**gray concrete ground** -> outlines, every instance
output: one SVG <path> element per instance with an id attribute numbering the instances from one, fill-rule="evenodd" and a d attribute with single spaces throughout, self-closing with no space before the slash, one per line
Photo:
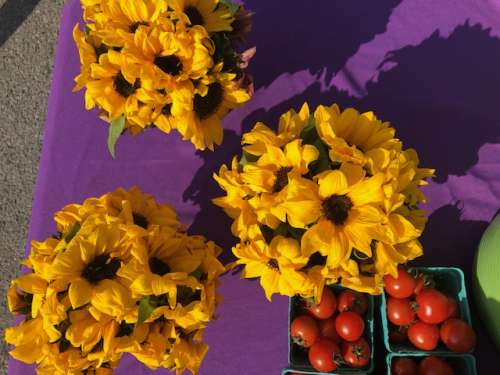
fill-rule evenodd
<path id="1" fill-rule="evenodd" d="M 42 134 L 52 73 L 54 51 L 58 33 L 60 14 L 64 0 L 0 0 L 0 41 L 12 33 L 0 47 L 0 241 L 0 325 L 1 333 L 0 374 L 7 374 L 7 348 L 3 341 L 3 333 L 6 326 L 12 322 L 6 308 L 5 293 L 11 278 L 15 277 L 19 269 L 19 259 L 23 256 L 31 210 L 32 197 L 38 164 Z M 16 24 L 20 26 L 14 31 Z"/>

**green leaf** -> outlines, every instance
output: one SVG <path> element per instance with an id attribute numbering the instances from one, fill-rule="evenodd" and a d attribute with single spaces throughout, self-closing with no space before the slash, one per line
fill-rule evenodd
<path id="1" fill-rule="evenodd" d="M 191 273 L 190 272 L 190 276 L 192 276 L 199 280 L 202 276 L 204 274 L 202 270 L 199 268 L 197 269 Z"/>
<path id="2" fill-rule="evenodd" d="M 319 152 L 319 156 L 314 165 L 315 174 L 317 174 L 323 172 L 323 171 L 331 169 L 331 167 L 328 150 L 324 143 L 322 142 L 320 138 L 317 138 L 313 145 L 317 148 Z"/>
<path id="3" fill-rule="evenodd" d="M 81 227 L 80 223 L 77 223 L 73 225 L 73 226 L 69 231 L 64 238 L 65 242 L 68 243 L 74 238 L 80 229 Z"/>
<path id="4" fill-rule="evenodd" d="M 274 231 L 274 237 L 281 235 L 281 236 L 286 237 L 288 230 L 288 225 L 285 223 L 280 223 L 280 224 Z"/>
<path id="5" fill-rule="evenodd" d="M 156 303 L 155 302 L 151 300 L 149 296 L 146 296 L 141 299 L 139 306 L 138 322 L 141 324 L 145 322 L 151 315 L 156 307 Z"/>
<path id="6" fill-rule="evenodd" d="M 118 118 L 112 121 L 109 127 L 108 142 L 108 149 L 113 158 L 115 158 L 115 146 L 118 139 L 122 133 L 125 127 L 125 118 L 123 115 Z"/>
<path id="7" fill-rule="evenodd" d="M 225 5 L 233 15 L 236 13 L 239 8 L 239 5 L 230 0 L 220 0 L 219 3 Z"/>

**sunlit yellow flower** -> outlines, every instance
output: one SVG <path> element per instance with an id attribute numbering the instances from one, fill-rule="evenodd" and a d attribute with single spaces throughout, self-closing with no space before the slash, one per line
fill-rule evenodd
<path id="1" fill-rule="evenodd" d="M 223 3 L 218 0 L 167 0 L 169 6 L 173 8 L 175 11 L 184 13 L 187 23 L 192 26 L 202 25 L 208 32 L 231 31 L 232 29 L 231 24 L 234 20 L 233 16 L 227 7 Z"/>
<path id="2" fill-rule="evenodd" d="M 266 151 L 268 146 L 283 147 L 289 142 L 299 138 L 301 133 L 309 122 L 310 118 L 309 106 L 305 102 L 297 114 L 293 109 L 281 115 L 277 134 L 264 124 L 260 122 L 255 125 L 252 131 L 243 134 L 242 141 L 243 149 L 248 153 L 257 156 L 263 155 Z"/>
<path id="3" fill-rule="evenodd" d="M 59 343 L 51 344 L 48 348 L 47 355 L 37 369 L 37 375 L 61 375 L 65 374 L 70 375 L 79 375 L 93 364 L 83 355 L 79 349 L 73 347 L 66 341 L 60 341 Z"/>
<path id="4" fill-rule="evenodd" d="M 48 336 L 51 343 L 53 343 L 61 339 L 65 333 L 69 323 L 67 319 L 68 317 L 67 312 L 72 307 L 66 292 L 59 292 L 51 286 L 49 286 L 42 306 L 40 312 L 43 319 L 43 327 Z"/>
<path id="5" fill-rule="evenodd" d="M 23 321 L 20 325 L 14 327 L 10 327 L 5 330 L 5 339 L 7 343 L 15 346 L 15 348 L 8 353 L 14 358 L 25 363 L 31 364 L 41 362 L 45 356 L 48 349 L 48 341 L 49 339 L 43 328 L 43 322 L 41 316 L 33 319 Z"/>
<path id="6" fill-rule="evenodd" d="M 19 305 L 23 300 L 26 304 L 23 309 L 31 308 L 27 312 L 33 318 L 38 317 L 40 309 L 44 300 L 48 285 L 48 282 L 36 274 L 30 273 L 13 280 L 11 283 L 12 287 L 15 288 L 15 292 L 13 292 L 11 287 L 9 302 L 9 310 L 11 307 L 11 302 L 14 306 Z M 19 295 L 18 297 L 12 299 L 15 293 Z"/>
<path id="7" fill-rule="evenodd" d="M 117 272 L 121 265 L 129 256 L 129 245 L 124 240 L 123 233 L 118 227 L 110 225 L 101 225 L 85 238 L 80 237 L 78 241 L 72 241 L 63 253 L 59 254 L 54 260 L 51 271 L 53 278 L 63 284 L 69 284 L 68 294 L 71 304 L 74 309 L 89 303 L 102 312 L 120 318 L 130 309 L 135 308 L 135 302 L 131 299 L 129 290 L 118 281 Z"/>
<path id="8" fill-rule="evenodd" d="M 168 295 L 168 302 L 171 307 L 176 306 L 178 284 L 195 289 L 198 285 L 195 278 L 188 275 L 193 272 L 201 265 L 202 257 L 189 251 L 185 245 L 185 236 L 174 235 L 169 231 L 162 231 L 158 228 L 153 228 L 146 239 L 146 246 L 136 246 L 131 250 L 132 260 L 123 266 L 118 273 L 121 277 L 129 280 L 131 293 L 136 297 L 153 295 L 157 296 Z"/>
<path id="9" fill-rule="evenodd" d="M 133 187 L 127 191 L 127 190 L 120 188 L 114 192 L 106 194 L 100 198 L 105 205 L 111 209 L 116 210 L 126 223 L 130 224 L 134 224 L 139 227 L 144 229 L 148 229 L 150 225 L 157 225 L 163 227 L 170 227 L 175 228 L 178 224 L 176 213 L 170 205 L 158 203 L 153 196 L 142 192 L 138 187 Z"/>
<path id="10" fill-rule="evenodd" d="M 98 63 L 92 64 L 91 69 L 91 80 L 86 83 L 87 92 L 93 103 L 97 103 L 100 107 L 106 111 L 110 120 L 113 120 L 126 113 L 133 114 L 138 111 L 140 96 L 144 90 L 141 86 L 140 77 L 140 67 L 130 63 L 128 59 L 121 53 L 110 49 L 106 54 L 101 56 Z"/>
<path id="11" fill-rule="evenodd" d="M 305 266 L 308 260 L 302 253 L 298 242 L 293 239 L 278 236 L 274 238 L 269 246 L 263 241 L 253 241 L 248 244 L 238 244 L 233 249 L 233 253 L 238 257 L 237 264 L 246 265 L 241 276 L 245 278 L 260 278 L 260 283 L 266 294 L 269 301 L 274 293 L 278 293 L 289 296 L 295 295 L 302 289 L 308 289 L 306 276 L 298 270 Z"/>
<path id="12" fill-rule="evenodd" d="M 141 343 L 140 348 L 131 350 L 128 352 L 148 367 L 152 369 L 156 369 L 160 367 L 168 356 L 167 353 L 171 350 L 172 346 L 170 339 L 174 339 L 176 336 L 175 329 L 172 323 L 168 322 L 151 324 L 150 330 L 145 341 Z"/>
<path id="13" fill-rule="evenodd" d="M 250 99 L 248 92 L 240 88 L 235 80 L 235 74 L 221 72 L 222 64 L 218 64 L 213 70 L 213 75 L 203 78 L 200 82 L 196 93 L 193 98 L 192 107 L 192 111 L 187 112 L 177 119 L 177 129 L 182 135 L 184 140 L 189 140 L 194 144 L 197 149 L 203 150 L 208 147 L 212 151 L 215 145 L 221 145 L 223 138 L 222 118 L 226 115 L 228 111 L 241 105 Z"/>
<path id="14" fill-rule="evenodd" d="M 176 366 L 177 374 L 180 374 L 186 369 L 190 370 L 195 375 L 197 375 L 202 362 L 208 351 L 208 345 L 202 342 L 196 342 L 192 340 L 179 339 L 174 345 L 171 352 L 171 356 Z"/>
<path id="15" fill-rule="evenodd" d="M 254 238 L 261 237 L 261 233 L 257 219 L 257 215 L 254 212 L 248 201 L 248 197 L 251 192 L 250 188 L 245 184 L 239 171 L 239 166 L 237 158 L 233 158 L 231 165 L 231 169 L 228 169 L 226 165 L 222 165 L 218 175 L 214 174 L 214 178 L 222 189 L 226 192 L 226 196 L 219 197 L 213 199 L 213 203 L 220 207 L 222 207 L 228 216 L 234 219 L 231 230 L 234 235 L 241 238 L 243 241 L 249 238 Z"/>
<path id="16" fill-rule="evenodd" d="M 166 0 L 160 0 L 138 1 L 132 0 L 109 0 L 101 3 L 102 12 L 99 16 L 94 18 L 99 27 L 97 32 L 107 45 L 115 47 L 122 47 L 127 39 L 129 33 L 131 36 L 140 28 L 148 28 L 156 23 L 163 23 L 162 16 L 166 9 Z"/>
<path id="17" fill-rule="evenodd" d="M 51 280 L 50 279 L 50 265 L 54 258 L 58 254 L 56 250 L 61 240 L 51 237 L 46 240 L 42 242 L 34 241 L 31 242 L 31 248 L 30 255 L 26 259 L 22 261 L 22 264 L 30 268 L 38 275 L 47 281 Z"/>
<path id="18" fill-rule="evenodd" d="M 132 43 L 123 48 L 123 53 L 131 60 L 141 65 L 141 84 L 148 89 L 164 89 L 173 94 L 176 89 L 175 84 L 190 78 L 194 80 L 202 78 L 214 64 L 207 47 L 208 35 L 202 27 L 196 26 L 184 32 L 178 31 L 165 31 L 159 28 L 137 30 Z M 172 113 L 179 113 L 175 106 Z"/>
<path id="19" fill-rule="evenodd" d="M 349 181 L 352 177 L 339 170 L 323 172 L 319 177 L 317 183 L 304 180 L 302 189 L 297 190 L 296 197 L 292 197 L 282 205 L 287 209 L 288 220 L 293 227 L 304 228 L 309 224 L 316 223 L 307 230 L 302 238 L 302 247 L 306 254 L 310 255 L 317 251 L 328 257 L 327 264 L 331 267 L 336 267 L 344 260 L 348 258 L 353 247 L 371 257 L 371 241 L 379 237 L 382 212 L 375 206 L 383 200 L 383 196 L 381 188 L 384 176 L 380 174 L 360 181 Z"/>

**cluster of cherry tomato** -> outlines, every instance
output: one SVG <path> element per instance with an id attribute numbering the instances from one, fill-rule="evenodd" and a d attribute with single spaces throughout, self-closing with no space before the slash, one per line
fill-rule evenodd
<path id="1" fill-rule="evenodd" d="M 293 319 L 290 329 L 292 342 L 307 350 L 309 362 L 315 370 L 323 372 L 331 372 L 342 366 L 346 366 L 354 368 L 362 368 L 368 365 L 370 360 L 371 350 L 367 341 L 363 336 L 365 329 L 365 322 L 363 318 L 368 309 L 368 300 L 365 294 L 345 289 L 337 295 L 329 288 L 325 288 L 322 295 L 321 301 L 317 304 L 311 301 L 304 300 L 301 308 L 304 312 Z"/>
<path id="2" fill-rule="evenodd" d="M 476 342 L 476 336 L 469 324 L 459 318 L 458 302 L 452 297 L 441 292 L 434 287 L 430 287 L 428 277 L 422 273 L 415 277 L 403 267 L 399 267 L 397 279 L 389 275 L 384 277 L 385 292 L 388 296 L 387 301 L 387 317 L 392 326 L 388 337 L 392 343 L 402 343 L 408 339 L 417 349 L 428 351 L 435 350 L 441 340 L 448 349 L 457 353 L 463 353 L 471 351 L 474 347 Z"/>
<path id="3" fill-rule="evenodd" d="M 399 357 L 392 360 L 391 373 L 393 375 L 453 375 L 455 374 L 451 366 L 446 361 L 441 358 L 433 356 L 429 356 L 421 360 L 418 365 L 414 358 L 404 357 Z"/>

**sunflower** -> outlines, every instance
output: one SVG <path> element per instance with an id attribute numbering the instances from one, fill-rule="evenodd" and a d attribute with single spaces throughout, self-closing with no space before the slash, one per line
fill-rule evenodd
<path id="1" fill-rule="evenodd" d="M 38 316 L 44 300 L 48 285 L 47 281 L 35 273 L 31 273 L 22 276 L 12 281 L 8 293 L 8 304 L 9 310 L 13 313 L 30 315 L 33 319 Z"/>
<path id="2" fill-rule="evenodd" d="M 301 252 L 299 243 L 294 239 L 277 236 L 272 239 L 270 246 L 261 240 L 253 241 L 247 244 L 239 244 L 233 249 L 233 253 L 239 258 L 235 263 L 246 266 L 242 272 L 242 277 L 247 278 L 260 278 L 260 284 L 264 290 L 268 300 L 271 300 L 272 295 L 276 293 L 289 296 L 293 296 L 301 291 L 307 290 L 310 287 L 304 273 L 298 271 L 305 266 L 308 260 Z"/>
<path id="3" fill-rule="evenodd" d="M 172 360 L 176 365 L 178 373 L 182 373 L 184 369 L 188 369 L 192 374 L 197 375 L 202 362 L 208 351 L 208 345 L 202 342 L 197 342 L 193 340 L 178 339 L 173 346 L 171 353 Z"/>
<path id="4" fill-rule="evenodd" d="M 231 169 L 228 169 L 226 165 L 222 165 L 218 175 L 214 174 L 214 178 L 222 189 L 226 192 L 225 196 L 215 198 L 211 201 L 216 205 L 224 209 L 225 213 L 234 220 L 231 226 L 231 230 L 234 235 L 241 238 L 243 241 L 260 237 L 262 239 L 258 221 L 256 215 L 248 201 L 248 196 L 252 190 L 245 184 L 239 171 L 239 167 L 238 158 L 232 158 Z"/>
<path id="5" fill-rule="evenodd" d="M 76 85 L 73 91 L 78 91 L 85 87 L 87 83 L 91 80 L 91 66 L 99 61 L 100 56 L 107 53 L 107 47 L 99 39 L 81 31 L 77 23 L 73 30 L 73 38 L 77 45 L 79 53 L 81 66 L 81 72 L 75 79 Z M 93 108 L 96 104 L 94 100 L 87 91 L 85 94 L 85 106 L 87 110 Z"/>
<path id="6" fill-rule="evenodd" d="M 242 139 L 243 150 L 251 155 L 258 156 L 265 154 L 268 146 L 283 147 L 288 143 L 300 137 L 300 134 L 309 123 L 310 119 L 309 106 L 305 102 L 298 113 L 292 109 L 280 116 L 279 125 L 277 134 L 262 122 L 258 122 L 250 132 L 243 134 Z"/>
<path id="7" fill-rule="evenodd" d="M 166 296 L 166 300 L 171 307 L 175 307 L 178 297 L 178 285 L 193 289 L 199 288 L 199 284 L 195 278 L 188 275 L 196 270 L 201 264 L 201 256 L 192 253 L 185 245 L 185 236 L 181 235 L 173 236 L 171 231 L 161 230 L 156 226 L 148 234 L 146 241 L 146 246 L 135 246 L 131 251 L 132 259 L 119 270 L 118 274 L 129 281 L 132 294 L 136 297 L 147 296 Z"/>
<path id="8" fill-rule="evenodd" d="M 64 252 L 58 255 L 53 262 L 51 270 L 53 279 L 61 285 L 68 285 L 68 294 L 73 310 L 89 303 L 94 307 L 104 313 L 120 318 L 126 315 L 135 305 L 126 287 L 120 283 L 117 272 L 121 265 L 129 256 L 129 245 L 125 242 L 122 231 L 116 226 L 104 224 L 93 228 L 90 234 L 84 238 L 79 236 L 78 241 L 71 241 Z"/>
<path id="9" fill-rule="evenodd" d="M 221 72 L 222 68 L 222 64 L 218 64 L 214 69 L 211 76 L 204 77 L 198 84 L 192 103 L 192 110 L 179 117 L 177 123 L 177 128 L 185 140 L 189 140 L 194 144 L 197 149 L 203 150 L 208 147 L 212 151 L 214 148 L 214 143 L 218 145 L 222 143 L 223 137 L 222 118 L 226 115 L 228 111 L 237 107 L 249 100 L 250 96 L 246 91 L 240 88 L 234 80 L 235 74 Z"/>
<path id="10" fill-rule="evenodd" d="M 41 315 L 43 319 L 43 326 L 45 331 L 49 337 L 50 342 L 53 343 L 58 341 L 64 337 L 67 328 L 68 318 L 68 312 L 71 308 L 71 304 L 68 296 L 66 292 L 59 292 L 51 286 L 48 287 L 44 302 L 40 310 Z"/>
<path id="11" fill-rule="evenodd" d="M 231 31 L 234 18 L 228 7 L 222 2 L 218 0 L 167 0 L 168 5 L 176 11 L 176 12 L 183 13 L 186 23 L 193 27 L 198 25 L 202 26 L 210 33 L 225 31 Z"/>
<path id="12" fill-rule="evenodd" d="M 388 150 L 395 149 L 401 149 L 401 141 L 395 137 L 395 129 L 391 127 L 389 123 L 380 121 L 372 112 L 359 113 L 356 109 L 349 108 L 341 112 L 338 105 L 334 104 L 329 107 L 321 105 L 317 107 L 314 116 L 318 133 L 324 142 L 328 144 L 329 140 L 335 137 L 343 138 L 349 145 L 354 145 L 359 149 L 365 152 L 375 148 L 383 148 Z"/>
<path id="13" fill-rule="evenodd" d="M 248 199 L 248 202 L 256 212 L 259 222 L 264 224 L 274 229 L 282 222 L 286 222 L 286 213 L 279 204 L 284 202 L 290 191 L 294 189 L 295 185 L 295 179 L 300 178 L 309 172 L 308 165 L 318 158 L 319 154 L 317 149 L 311 145 L 302 145 L 302 140 L 296 140 L 287 144 L 284 149 L 272 146 L 268 146 L 265 154 L 259 158 L 257 162 L 244 165 L 241 175 L 242 179 L 246 184 L 254 193 L 261 194 Z"/>
<path id="14" fill-rule="evenodd" d="M 47 347 L 49 338 L 43 328 L 43 321 L 41 317 L 26 320 L 16 327 L 10 327 L 5 330 L 5 339 L 8 344 L 16 346 L 9 353 L 12 357 L 22 362 L 30 364 L 36 363 L 40 363 L 44 357 Z"/>
<path id="15" fill-rule="evenodd" d="M 372 256 L 371 247 L 372 240 L 379 238 L 382 213 L 377 206 L 383 201 L 383 195 L 381 187 L 385 176 L 381 174 L 361 180 L 363 173 L 361 168 L 352 166 L 348 169 L 341 170 L 327 171 L 318 176 L 317 183 L 303 179 L 301 189 L 298 189 L 295 197 L 291 196 L 283 205 L 287 213 L 288 220 L 293 227 L 304 228 L 309 224 L 315 224 L 306 230 L 302 238 L 302 247 L 306 254 L 310 255 L 317 251 L 328 257 L 327 265 L 334 268 L 338 266 L 350 256 L 353 247 L 370 257 Z"/>
<path id="16" fill-rule="evenodd" d="M 88 360 L 88 358 L 82 354 L 80 350 L 71 346 L 68 341 L 62 341 L 59 343 L 51 344 L 46 352 L 46 356 L 37 368 L 37 375 L 49 375 L 80 374 L 92 366 L 92 362 Z"/>
<path id="17" fill-rule="evenodd" d="M 31 249 L 30 253 L 28 257 L 22 261 L 22 264 L 31 269 L 39 276 L 48 282 L 50 279 L 50 267 L 53 260 L 57 254 L 57 248 L 61 240 L 53 237 L 49 237 L 48 239 L 42 242 L 34 241 L 31 242 Z"/>
<path id="18" fill-rule="evenodd" d="M 138 29 L 151 27 L 157 23 L 169 28 L 168 21 L 164 16 L 166 9 L 166 0 L 160 0 L 140 1 L 130 0 L 110 0 L 101 3 L 102 12 L 98 17 L 94 17 L 98 27 L 95 33 L 108 45 L 114 47 L 122 47 L 126 41 L 132 39 L 133 35 Z"/>
<path id="19" fill-rule="evenodd" d="M 139 66 L 131 65 L 123 54 L 113 50 L 109 50 L 106 54 L 101 56 L 98 64 L 92 64 L 91 69 L 91 74 L 92 80 L 86 83 L 87 91 L 93 102 L 98 104 L 104 110 L 111 121 L 126 113 L 134 114 L 139 108 L 139 96 L 142 91 L 139 75 L 140 71 Z"/>
<path id="20" fill-rule="evenodd" d="M 124 219 L 127 224 L 133 224 L 143 229 L 147 229 L 152 225 L 157 225 L 161 227 L 166 227 L 177 228 L 178 224 L 177 216 L 174 209 L 170 205 L 158 203 L 153 196 L 142 192 L 138 187 L 135 186 L 128 190 L 120 188 L 114 192 L 103 195 L 100 199 L 106 207 L 118 213 Z"/>

